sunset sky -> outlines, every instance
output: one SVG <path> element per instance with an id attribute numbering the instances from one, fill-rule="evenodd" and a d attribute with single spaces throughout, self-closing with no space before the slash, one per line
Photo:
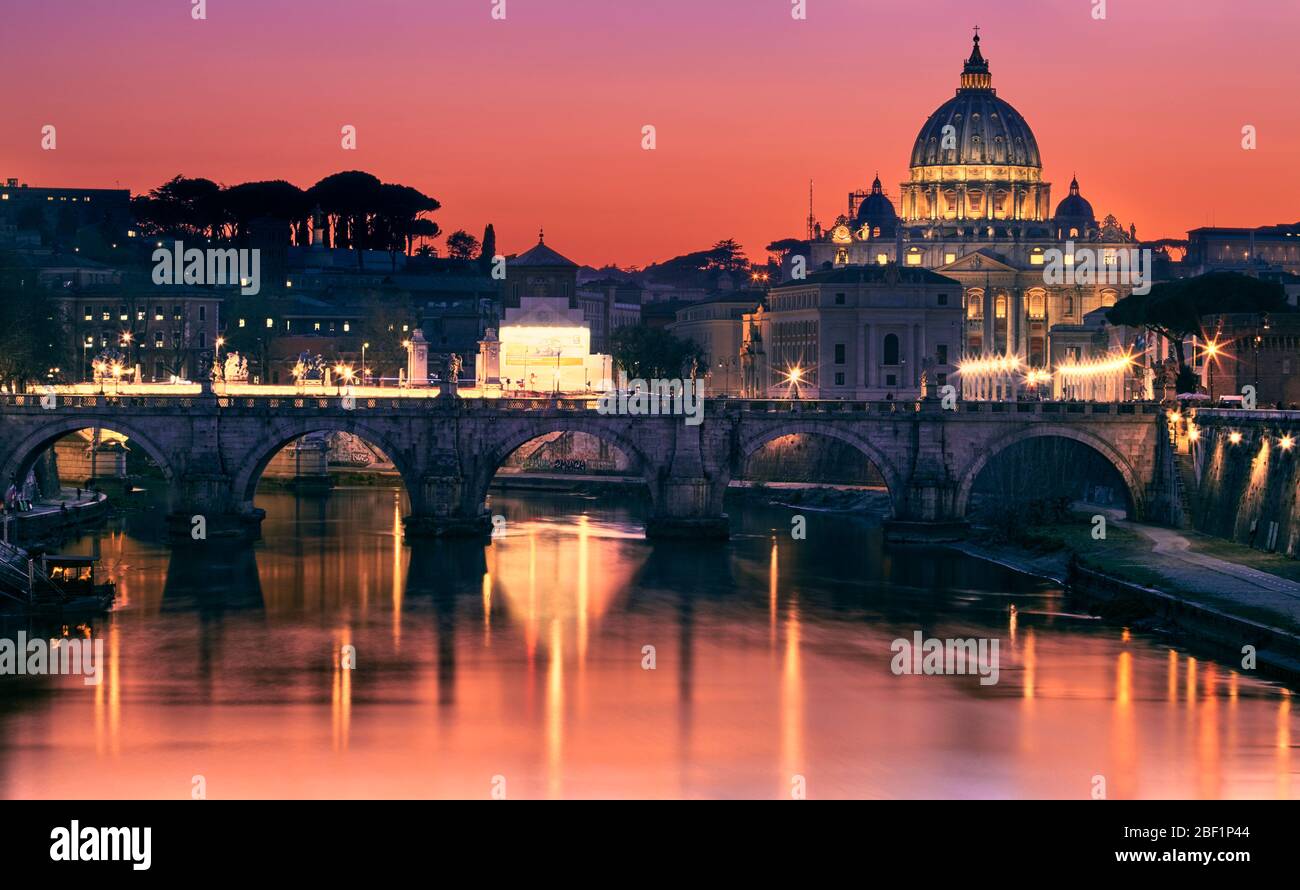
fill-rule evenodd
<path id="1" fill-rule="evenodd" d="M 507 20 L 492 20 L 490 0 L 207 0 L 207 21 L 193 21 L 188 0 L 30 0 L 7 5 L 0 69 L 0 176 L 50 186 L 123 187 L 142 193 L 178 173 L 226 183 L 283 177 L 304 187 L 337 170 L 358 169 L 420 188 L 444 204 L 435 217 L 445 232 L 494 224 L 503 253 L 527 249 L 544 225 L 548 243 L 580 263 L 646 264 L 735 236 L 755 258 L 771 239 L 803 235 L 809 177 L 816 181 L 816 215 L 825 225 L 846 210 L 846 195 L 878 174 L 894 198 L 914 139 L 927 116 L 953 93 L 977 23 L 997 91 L 1024 115 L 1036 134 L 1056 203 L 1075 172 L 1099 216 L 1112 212 L 1142 238 L 1179 237 L 1199 225 L 1257 225 L 1300 220 L 1297 35 L 1300 5 L 1292 0 L 1107 0 L 1107 19 L 1092 19 L 1093 0 L 807 0 L 808 20 L 792 20 L 790 0 L 506 0 Z M 358 151 L 340 148 L 340 127 L 357 127 Z M 40 150 L 44 124 L 57 126 L 57 150 Z M 641 127 L 657 127 L 657 150 L 641 150 Z M 1258 150 L 1241 149 L 1241 129 L 1256 126 Z"/>

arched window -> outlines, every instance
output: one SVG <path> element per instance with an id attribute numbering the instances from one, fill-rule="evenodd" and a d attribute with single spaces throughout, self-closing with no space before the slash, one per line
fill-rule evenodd
<path id="1" fill-rule="evenodd" d="M 1042 320 L 1045 316 L 1045 295 L 1043 291 L 1039 290 L 1029 292 L 1029 316 L 1031 319 Z"/>
<path id="2" fill-rule="evenodd" d="M 899 365 L 899 340 L 897 335 L 890 333 L 885 336 L 883 342 L 883 364 L 888 365 Z"/>
<path id="3" fill-rule="evenodd" d="M 973 289 L 967 293 L 966 300 L 967 319 L 976 320 L 983 319 L 983 291 L 979 289 Z"/>
<path id="4" fill-rule="evenodd" d="M 1005 295 L 998 295 L 995 299 L 995 318 L 1000 319 L 1005 319 L 1007 315 L 1007 299 Z"/>
<path id="5" fill-rule="evenodd" d="M 1110 289 L 1102 290 L 1101 297 L 1101 307 L 1109 307 L 1114 306 L 1117 300 L 1117 292 Z"/>

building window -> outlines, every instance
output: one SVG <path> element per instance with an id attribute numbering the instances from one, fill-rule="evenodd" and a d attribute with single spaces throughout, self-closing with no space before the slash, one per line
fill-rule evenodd
<path id="1" fill-rule="evenodd" d="M 1005 319 L 1007 316 L 1007 301 L 1005 295 L 999 295 L 995 300 L 995 318 L 1000 319 Z"/>
<path id="2" fill-rule="evenodd" d="M 180 305 L 173 306 L 173 319 L 177 321 L 182 321 L 182 309 Z"/>
<path id="3" fill-rule="evenodd" d="M 160 321 L 164 320 L 164 314 L 163 307 L 160 306 L 156 306 L 154 315 L 155 321 Z"/>
<path id="4" fill-rule="evenodd" d="M 846 293 L 835 293 L 835 305 L 845 305 L 846 301 Z"/>
<path id="5" fill-rule="evenodd" d="M 1029 316 L 1031 319 L 1040 320 L 1045 317 L 1045 295 L 1043 291 L 1031 291 L 1029 295 Z"/>
<path id="6" fill-rule="evenodd" d="M 345 333 L 350 332 L 350 322 L 345 321 L 343 324 L 343 330 Z"/>
<path id="7" fill-rule="evenodd" d="M 909 266 L 919 266 L 922 262 L 922 255 L 918 248 L 913 248 L 908 254 L 906 258 L 906 264 Z"/>
<path id="8" fill-rule="evenodd" d="M 878 253 L 876 258 L 878 265 L 886 265 L 888 261 L 888 256 L 884 253 Z"/>
<path id="9" fill-rule="evenodd" d="M 1030 265 L 1042 265 L 1044 262 L 1044 254 L 1042 248 L 1035 248 L 1030 255 Z"/>
<path id="10" fill-rule="evenodd" d="M 154 331 L 154 344 L 155 348 L 163 348 L 164 344 L 164 337 L 163 333 L 159 331 Z"/>
<path id="11" fill-rule="evenodd" d="M 842 343 L 837 343 L 834 347 L 834 363 L 838 365 L 844 364 L 846 360 L 846 345 Z"/>
<path id="12" fill-rule="evenodd" d="M 146 319 L 146 310 L 142 309 L 136 311 L 136 320 L 143 323 Z"/>
<path id="13" fill-rule="evenodd" d="M 199 322 L 206 322 L 206 307 L 201 304 L 198 308 L 198 318 Z"/>
<path id="14" fill-rule="evenodd" d="M 200 348 L 204 348 L 206 345 L 206 337 L 205 332 L 200 331 L 197 336 L 198 346 Z"/>
<path id="15" fill-rule="evenodd" d="M 899 340 L 897 335 L 891 333 L 886 335 L 883 341 L 883 364 L 888 365 L 899 365 Z"/>
<path id="16" fill-rule="evenodd" d="M 938 364 L 948 365 L 948 349 L 947 344 L 936 344 L 936 357 Z"/>
<path id="17" fill-rule="evenodd" d="M 84 312 L 84 321 L 93 321 L 93 313 L 89 307 L 87 307 Z"/>
<path id="18" fill-rule="evenodd" d="M 948 306 L 948 296 L 945 292 L 937 295 L 937 304 L 940 306 Z"/>
<path id="19" fill-rule="evenodd" d="M 265 321 L 265 327 L 269 329 L 273 327 L 273 319 L 269 317 Z"/>
<path id="20" fill-rule="evenodd" d="M 1074 316 L 1074 300 L 1073 296 L 1067 295 L 1063 299 L 1063 312 L 1065 316 L 1070 317 Z"/>
<path id="21" fill-rule="evenodd" d="M 945 264 L 953 264 L 956 260 L 956 253 L 949 252 L 944 254 L 944 260 Z"/>
<path id="22" fill-rule="evenodd" d="M 897 378 L 895 374 L 886 375 L 886 386 L 893 387 L 897 385 Z"/>
<path id="23" fill-rule="evenodd" d="M 246 321 L 243 317 L 238 320 L 238 328 L 245 328 Z"/>
<path id="24" fill-rule="evenodd" d="M 835 385 L 839 386 L 843 386 L 845 383 L 845 376 L 844 372 L 836 372 L 835 377 Z"/>

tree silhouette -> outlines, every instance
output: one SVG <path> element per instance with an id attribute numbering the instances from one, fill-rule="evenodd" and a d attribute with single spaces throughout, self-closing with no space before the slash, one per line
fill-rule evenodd
<path id="1" fill-rule="evenodd" d="M 1264 312 L 1281 310 L 1286 304 L 1285 292 L 1280 285 L 1237 273 L 1223 271 L 1156 284 L 1145 294 L 1132 294 L 1119 301 L 1107 311 L 1106 318 L 1111 324 L 1142 328 L 1165 337 L 1173 347 L 1179 368 L 1179 391 L 1194 383 L 1196 375 L 1187 364 L 1183 340 L 1193 335 L 1206 339 L 1201 319 L 1208 315 L 1239 312 Z"/>
<path id="2" fill-rule="evenodd" d="M 446 246 L 450 257 L 456 259 L 470 259 L 478 252 L 480 245 L 478 240 L 463 230 L 458 230 L 448 235 L 446 239 Z"/>

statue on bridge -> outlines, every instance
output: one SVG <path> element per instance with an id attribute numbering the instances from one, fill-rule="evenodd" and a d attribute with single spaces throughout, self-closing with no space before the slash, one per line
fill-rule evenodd
<path id="1" fill-rule="evenodd" d="M 221 368 L 221 379 L 228 383 L 247 383 L 248 375 L 247 359 L 236 352 L 232 352 L 226 358 Z"/>

